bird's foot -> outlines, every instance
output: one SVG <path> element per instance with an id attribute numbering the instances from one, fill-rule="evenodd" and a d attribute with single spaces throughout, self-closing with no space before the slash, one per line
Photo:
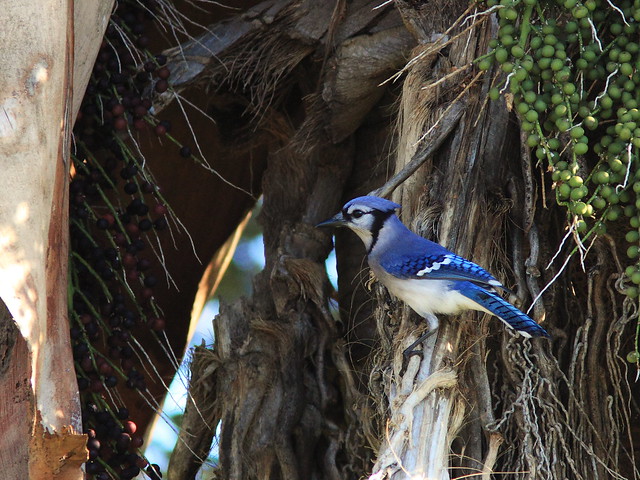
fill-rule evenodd
<path id="1" fill-rule="evenodd" d="M 408 347 L 403 351 L 403 360 L 402 367 L 400 373 L 401 377 L 405 372 L 409 362 L 412 356 L 420 356 L 420 358 L 424 358 L 423 356 L 424 352 L 423 349 L 418 350 L 416 347 L 423 342 L 437 331 L 437 329 L 431 329 L 425 333 L 421 336 Z"/>

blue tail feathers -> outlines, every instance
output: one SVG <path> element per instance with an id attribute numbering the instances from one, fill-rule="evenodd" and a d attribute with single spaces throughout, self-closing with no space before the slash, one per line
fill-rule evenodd
<path id="1" fill-rule="evenodd" d="M 524 313 L 503 299 L 495 293 L 484 289 L 468 282 L 464 282 L 467 283 L 464 287 L 459 289 L 459 292 L 496 316 L 523 335 L 529 337 L 550 337 L 546 330 L 539 325 L 532 319 Z"/>

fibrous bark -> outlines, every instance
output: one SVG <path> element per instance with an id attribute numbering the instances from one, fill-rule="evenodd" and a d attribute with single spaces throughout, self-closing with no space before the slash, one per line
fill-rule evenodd
<path id="1" fill-rule="evenodd" d="M 632 391 L 619 356 L 633 311 L 628 302 L 619 305 L 614 288 L 620 266 L 604 260 L 616 255 L 615 240 L 600 239 L 584 262 L 585 274 L 574 264 L 535 305 L 532 316 L 550 330 L 554 340 L 526 340 L 505 329 L 497 320 L 471 312 L 454 319 L 440 319 L 440 330 L 423 345 L 423 355 L 403 364 L 402 351 L 425 329 L 425 323 L 368 279 L 361 244 L 347 233 L 336 235 L 341 325 L 335 326 L 325 301 L 329 291 L 320 265 L 327 247 L 311 225 L 335 212 L 344 199 L 371 192 L 390 194 L 403 205 L 402 219 L 414 230 L 485 266 L 516 293 L 508 299 L 525 309 L 561 269 L 552 259 L 563 237 L 564 213 L 554 205 L 547 180 L 521 144 L 516 120 L 505 103 L 487 101 L 493 73 L 479 73 L 471 62 L 485 51 L 496 29 L 493 17 L 457 1 L 445 5 L 395 1 L 396 9 L 370 23 L 357 21 L 366 9 L 339 1 L 320 13 L 276 2 L 261 5 L 258 20 L 275 7 L 273 18 L 246 25 L 247 16 L 234 19 L 250 30 L 217 58 L 230 70 L 228 83 L 211 84 L 217 89 L 239 84 L 260 125 L 278 126 L 279 145 L 271 150 L 263 190 L 266 269 L 256 278 L 253 296 L 224 306 L 214 324 L 216 335 L 210 382 L 215 392 L 210 425 L 221 422 L 219 478 L 343 478 L 350 475 L 370 475 L 374 478 L 443 478 L 511 472 L 514 478 L 588 478 L 585 472 L 598 477 L 635 478 L 630 405 L 624 403 Z M 265 43 L 293 53 L 288 59 L 277 59 L 278 75 L 262 59 L 253 59 L 268 81 L 258 85 L 245 46 L 254 46 L 271 34 Z M 330 24 L 296 45 L 296 14 L 322 17 Z M 417 43 L 401 70 L 386 48 L 399 45 L 405 53 Z M 207 79 L 220 78 L 222 69 L 207 64 L 200 70 Z M 304 94 L 304 111 L 292 109 L 297 88 Z M 312 59 L 330 70 L 308 68 Z M 401 180 L 382 184 L 396 172 Z M 375 84 L 389 70 L 388 83 Z M 441 130 L 447 138 L 432 139 Z M 352 36 L 341 34 L 353 25 Z"/>

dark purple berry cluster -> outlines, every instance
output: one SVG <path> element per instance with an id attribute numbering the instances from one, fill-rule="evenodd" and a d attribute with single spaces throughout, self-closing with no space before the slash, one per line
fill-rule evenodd
<path id="1" fill-rule="evenodd" d="M 145 30 L 154 21 L 155 1 L 124 1 L 119 2 L 108 27 L 75 125 L 72 179 L 70 185 L 70 312 L 73 353 L 83 408 L 83 424 L 88 436 L 89 460 L 86 465 L 87 477 L 97 479 L 133 479 L 144 469 L 147 477 L 157 479 L 162 477 L 160 470 L 141 454 L 143 438 L 126 405 L 121 402 L 123 390 L 134 390 L 154 409 L 146 387 L 151 369 L 143 363 L 150 361 L 135 338 L 154 334 L 160 344 L 164 342 L 165 319 L 153 293 L 163 269 L 152 243 L 168 226 L 169 210 L 135 146 L 133 135 L 167 136 L 171 129 L 171 123 L 153 116 L 150 94 L 165 92 L 169 87 L 170 72 L 164 55 L 152 55 L 146 50 L 150 42 Z M 177 155 L 187 158 L 192 156 L 188 146 L 178 145 Z"/>

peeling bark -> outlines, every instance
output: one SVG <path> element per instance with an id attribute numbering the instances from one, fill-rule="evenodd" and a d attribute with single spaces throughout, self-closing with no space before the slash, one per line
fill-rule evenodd
<path id="1" fill-rule="evenodd" d="M 1 14 L 4 25 L 20 28 L 3 28 L 1 35 L 0 62 L 3 66 L 0 89 L 4 97 L 0 98 L 0 162 L 3 171 L 0 192 L 0 301 L 2 308 L 2 370 L 0 374 L 2 405 L 0 435 L 0 469 L 7 478 L 83 478 L 80 466 L 86 459 L 86 437 L 81 434 L 81 415 L 68 331 L 67 304 L 68 211 L 69 146 L 73 112 L 78 106 L 102 37 L 111 3 L 83 7 L 74 12 L 74 1 L 55 0 L 26 6 L 25 2 L 5 5 Z M 81 61 L 74 62 L 74 47 L 80 45 Z M 74 86 L 77 96 L 73 101 Z"/>

